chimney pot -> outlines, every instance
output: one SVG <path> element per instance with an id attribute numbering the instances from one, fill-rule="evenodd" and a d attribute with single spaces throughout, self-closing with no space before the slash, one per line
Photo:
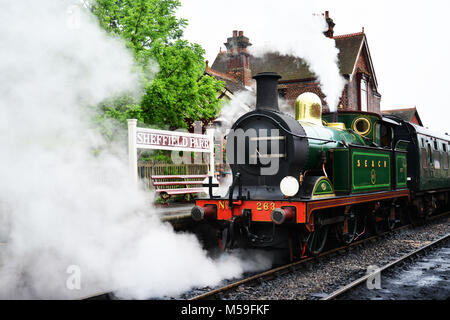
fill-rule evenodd
<path id="1" fill-rule="evenodd" d="M 244 34 L 244 32 L 243 31 L 239 31 L 239 36 L 243 36 Z"/>
<path id="2" fill-rule="evenodd" d="M 325 18 L 326 22 L 328 25 L 328 30 L 324 32 L 324 35 L 329 38 L 333 38 L 334 32 L 334 28 L 335 24 L 331 18 L 329 16 L 329 11 L 325 11 Z"/>
<path id="3" fill-rule="evenodd" d="M 237 35 L 238 31 L 237 30 L 233 30 L 233 37 L 237 37 Z"/>

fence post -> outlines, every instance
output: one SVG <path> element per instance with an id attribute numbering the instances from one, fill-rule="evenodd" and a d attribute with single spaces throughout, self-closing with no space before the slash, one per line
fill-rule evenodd
<path id="1" fill-rule="evenodd" d="M 137 119 L 127 119 L 128 125 L 128 142 L 129 164 L 130 174 L 134 183 L 137 183 L 138 179 L 137 164 L 137 148 L 136 137 Z"/>
<path id="2" fill-rule="evenodd" d="M 213 177 L 214 177 L 215 171 L 215 156 L 214 151 L 215 147 L 214 142 L 214 129 L 207 129 L 207 134 L 209 138 L 209 148 L 210 146 L 209 155 L 210 153 L 209 162 L 209 172 L 208 174 Z"/>

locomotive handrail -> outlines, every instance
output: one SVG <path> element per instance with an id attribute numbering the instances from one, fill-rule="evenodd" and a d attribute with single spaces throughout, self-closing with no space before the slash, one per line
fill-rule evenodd
<path id="1" fill-rule="evenodd" d="M 334 140 L 326 139 L 311 137 L 305 135 L 301 135 L 294 133 L 287 129 L 278 121 L 272 117 L 268 116 L 269 115 L 260 114 L 254 115 L 256 114 L 250 114 L 252 115 L 248 115 L 244 118 L 240 120 L 242 121 L 251 117 L 257 116 L 258 117 L 264 117 L 270 120 L 271 120 L 281 128 L 282 130 L 291 135 L 300 138 L 305 138 L 313 140 L 322 141 L 328 143 L 335 142 L 333 143 L 338 143 L 338 141 Z"/>

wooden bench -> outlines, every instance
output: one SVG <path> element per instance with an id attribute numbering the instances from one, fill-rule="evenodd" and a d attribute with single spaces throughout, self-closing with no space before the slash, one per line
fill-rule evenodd
<path id="1" fill-rule="evenodd" d="M 188 194 L 192 194 L 204 192 L 203 184 L 203 180 L 209 176 L 206 174 L 204 175 L 154 175 L 150 176 L 153 185 L 155 189 L 155 192 L 159 193 L 166 206 L 167 204 L 167 200 L 173 195 Z"/>

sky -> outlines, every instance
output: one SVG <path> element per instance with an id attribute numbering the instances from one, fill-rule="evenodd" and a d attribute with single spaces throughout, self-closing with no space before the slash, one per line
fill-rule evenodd
<path id="1" fill-rule="evenodd" d="M 226 1 L 206 0 L 181 0 L 182 5 L 177 14 L 181 17 L 188 19 L 188 25 L 184 35 L 187 40 L 200 44 L 206 51 L 205 59 L 211 66 L 220 49 L 225 50 L 224 42 L 231 36 L 233 30 L 242 30 L 252 43 L 263 40 L 267 30 L 279 29 L 279 37 L 289 37 L 295 42 L 295 31 L 289 29 L 289 24 L 294 22 L 305 14 L 319 14 L 328 10 L 336 25 L 334 29 L 336 35 L 360 32 L 364 26 L 372 59 L 379 85 L 378 90 L 382 97 L 381 110 L 416 107 L 425 126 L 433 129 L 450 133 L 450 101 L 448 95 L 450 91 L 448 77 L 450 73 L 450 39 L 447 20 L 450 9 L 450 1 L 438 0 L 423 1 L 411 0 L 407 1 L 401 0 L 356 1 L 352 0 L 318 0 L 314 1 L 294 0 L 269 1 L 265 0 L 230 0 Z M 308 45 L 308 42 L 297 45 Z"/>

